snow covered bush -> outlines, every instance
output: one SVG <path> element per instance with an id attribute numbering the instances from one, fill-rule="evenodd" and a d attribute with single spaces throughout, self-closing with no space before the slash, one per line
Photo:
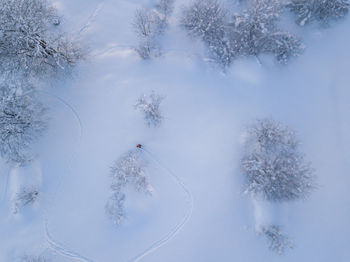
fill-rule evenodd
<path id="1" fill-rule="evenodd" d="M 183 9 L 183 13 L 180 24 L 188 31 L 190 36 L 197 37 L 202 39 L 207 48 L 210 57 L 217 63 L 224 66 L 228 66 L 232 61 L 234 57 L 234 50 L 230 49 L 225 30 L 227 22 L 227 12 L 221 3 L 216 0 L 197 0 L 189 6 Z"/>
<path id="2" fill-rule="evenodd" d="M 150 95 L 143 94 L 138 100 L 135 106 L 135 108 L 139 110 L 144 114 L 144 118 L 146 122 L 146 123 L 149 127 L 153 126 L 156 127 L 160 125 L 163 119 L 163 117 L 160 111 L 160 105 L 161 103 L 164 99 L 164 97 L 157 94 L 153 91 Z"/>
<path id="3" fill-rule="evenodd" d="M 21 90 L 14 87 L 9 86 L 5 83 L 1 83 L 0 90 L 0 155 L 9 162 L 22 164 L 31 160 L 30 146 L 43 132 L 46 128 L 47 124 L 46 113 L 47 109 L 38 100 L 34 92 L 21 93 L 15 91 Z"/>
<path id="4" fill-rule="evenodd" d="M 350 5 L 348 0 L 292 0 L 286 5 L 292 12 L 296 14 L 297 18 L 296 21 L 300 26 L 304 26 L 304 25 L 313 21 L 319 21 L 322 25 L 327 26 L 332 20 L 336 20 L 344 18 L 348 14 L 349 10 L 349 5 Z"/>
<path id="5" fill-rule="evenodd" d="M 23 207 L 34 204 L 37 200 L 39 196 L 39 192 L 38 188 L 32 187 L 24 187 L 17 193 L 15 198 L 14 201 L 14 206 L 13 213 L 18 213 L 19 210 Z"/>
<path id="6" fill-rule="evenodd" d="M 141 155 L 143 153 L 139 149 L 128 152 L 118 159 L 111 168 L 111 172 L 112 182 L 111 188 L 112 194 L 108 201 L 106 205 L 106 212 L 108 216 L 112 219 L 114 223 L 119 224 L 125 219 L 124 203 L 126 197 L 124 192 L 127 186 L 131 186 L 139 192 L 147 194 L 152 194 L 152 188 L 148 180 L 145 169 L 147 164 L 143 159 Z"/>
<path id="7" fill-rule="evenodd" d="M 291 248 L 293 247 L 291 242 L 289 238 L 281 232 L 280 226 L 270 225 L 269 226 L 265 226 L 261 228 L 261 232 L 258 233 L 265 237 L 268 242 L 270 250 L 279 254 L 283 254 L 287 248 Z"/>
<path id="8" fill-rule="evenodd" d="M 73 66 L 81 57 L 81 50 L 75 42 L 60 32 L 57 26 L 57 19 L 56 10 L 47 3 L 46 0 L 0 0 L 0 68 L 2 73 L 23 70 L 26 74 L 45 75 L 46 72 L 52 72 Z"/>
<path id="9" fill-rule="evenodd" d="M 139 42 L 136 50 L 142 59 L 147 59 L 153 57 L 160 56 L 161 50 L 159 43 L 159 38 L 164 32 L 166 24 L 164 20 L 160 17 L 158 13 L 153 10 L 149 10 L 144 8 L 136 11 L 133 23 L 133 27 L 137 35 Z"/>
<path id="10" fill-rule="evenodd" d="M 235 14 L 229 24 L 228 38 L 230 39 L 230 45 L 238 56 L 253 56 L 257 58 L 261 54 L 269 54 L 275 56 L 278 62 L 285 63 L 292 57 L 297 56 L 303 51 L 303 45 L 300 39 L 292 35 L 288 32 L 279 29 L 277 23 L 280 19 L 282 10 L 282 6 L 279 0 L 253 0 L 249 2 L 248 8 L 240 14 Z"/>
<path id="11" fill-rule="evenodd" d="M 294 132 L 288 128 L 271 119 L 260 119 L 248 129 L 247 133 L 245 153 L 241 161 L 242 170 L 246 180 L 245 187 L 245 193 L 249 193 L 254 197 L 260 197 L 269 201 L 276 202 L 294 200 L 307 197 L 314 186 L 314 180 L 313 171 L 309 163 L 305 162 L 303 155 L 299 151 L 299 143 Z"/>

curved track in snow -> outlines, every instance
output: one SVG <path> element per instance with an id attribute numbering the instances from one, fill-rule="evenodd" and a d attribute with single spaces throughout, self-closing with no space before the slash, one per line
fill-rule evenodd
<path id="1" fill-rule="evenodd" d="M 48 243 L 50 248 L 56 252 L 66 257 L 81 261 L 86 262 L 92 262 L 94 261 L 81 255 L 65 247 L 61 244 L 54 240 L 52 236 L 49 231 L 48 225 L 48 221 L 46 218 L 45 225 L 45 229 L 46 239 Z"/>
<path id="2" fill-rule="evenodd" d="M 44 212 L 45 226 L 45 232 L 46 240 L 49 245 L 49 248 L 61 255 L 69 258 L 85 262 L 94 262 L 94 261 L 79 254 L 59 243 L 53 238 L 49 231 L 49 224 L 47 216 L 46 216 Z M 70 103 L 58 96 L 45 91 L 38 91 L 36 92 L 41 93 L 49 96 L 52 97 L 57 100 L 69 109 L 72 113 L 76 119 L 80 130 L 79 139 L 79 145 L 81 145 L 83 133 L 83 127 L 81 119 L 78 113 Z M 74 159 L 77 156 L 78 152 L 76 152 L 74 156 L 72 158 L 69 165 L 68 169 L 70 169 Z M 53 194 L 52 199 L 54 199 L 56 194 L 58 190 Z M 59 182 L 57 188 L 58 188 L 60 187 L 61 183 L 61 178 Z"/>
<path id="3" fill-rule="evenodd" d="M 186 186 L 182 180 L 170 169 L 160 161 L 159 161 L 157 157 L 147 150 L 143 148 L 140 149 L 147 153 L 153 161 L 157 163 L 161 167 L 168 172 L 171 177 L 182 189 L 186 196 L 186 201 L 188 205 L 188 209 L 182 220 L 178 224 L 173 227 L 169 233 L 159 240 L 155 242 L 141 253 L 129 260 L 129 262 L 135 262 L 139 261 L 145 257 L 149 254 L 155 251 L 173 239 L 183 228 L 187 224 L 190 219 L 192 215 L 193 210 L 194 202 L 193 196 L 191 192 Z"/>

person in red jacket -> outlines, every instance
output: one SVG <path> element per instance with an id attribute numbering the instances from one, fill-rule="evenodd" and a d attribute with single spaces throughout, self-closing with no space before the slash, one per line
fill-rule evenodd
<path id="1" fill-rule="evenodd" d="M 136 147 L 140 149 L 142 148 L 142 145 L 141 144 L 137 144 L 137 146 Z"/>

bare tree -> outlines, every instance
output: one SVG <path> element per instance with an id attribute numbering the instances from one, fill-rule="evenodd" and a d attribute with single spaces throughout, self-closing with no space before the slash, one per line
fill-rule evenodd
<path id="1" fill-rule="evenodd" d="M 21 87 L 17 85 L 14 87 L 5 82 L 0 84 L 0 155 L 9 162 L 22 164 L 31 160 L 32 159 L 32 155 L 30 151 L 31 144 L 43 133 L 47 126 L 47 119 L 46 115 L 47 109 L 38 100 L 34 92 L 28 92 L 22 93 L 24 90 L 31 89 L 27 87 Z"/>
<path id="2" fill-rule="evenodd" d="M 271 225 L 267 226 L 263 226 L 261 230 L 260 235 L 264 236 L 268 242 L 269 248 L 271 251 L 276 252 L 276 253 L 281 255 L 285 252 L 287 248 L 291 248 L 293 247 L 292 243 L 288 237 L 282 233 L 280 227 L 275 225 Z"/>
<path id="3" fill-rule="evenodd" d="M 0 68 L 2 73 L 22 70 L 29 75 L 44 75 L 48 72 L 55 72 L 59 70 L 63 70 L 76 64 L 82 55 L 81 50 L 76 42 L 73 41 L 68 37 L 60 32 L 57 26 L 57 17 L 56 10 L 47 3 L 46 0 L 0 0 Z"/>
<path id="4" fill-rule="evenodd" d="M 127 186 L 131 186 L 139 192 L 150 194 L 152 193 L 152 188 L 148 180 L 145 169 L 147 164 L 142 158 L 140 150 L 133 150 L 128 152 L 118 159 L 111 168 L 111 172 L 112 182 L 111 189 L 112 193 L 105 207 L 107 215 L 112 219 L 114 223 L 119 224 L 125 219 L 125 215 L 124 204 L 126 197 L 124 191 Z"/>
<path id="5" fill-rule="evenodd" d="M 264 199 L 275 202 L 294 200 L 307 197 L 314 187 L 314 172 L 309 163 L 304 161 L 304 156 L 298 151 L 299 143 L 294 132 L 288 128 L 271 119 L 260 119 L 248 129 L 246 142 L 245 153 L 241 161 L 242 170 L 246 180 L 245 187 L 245 192 Z"/>
<path id="6" fill-rule="evenodd" d="M 165 21 L 161 19 L 161 18 L 157 12 L 143 8 L 136 11 L 133 23 L 133 27 L 137 35 L 139 42 L 136 50 L 142 59 L 147 59 L 153 57 L 159 56 L 161 52 L 159 41 L 159 37 L 164 33 L 165 27 Z"/>
<path id="7" fill-rule="evenodd" d="M 328 26 L 331 21 L 338 20 L 344 18 L 348 14 L 350 5 L 348 0 L 290 0 L 287 6 L 297 17 L 296 21 L 298 25 L 303 26 L 313 21 L 317 21 L 324 26 Z"/>
<path id="8" fill-rule="evenodd" d="M 140 110 L 144 115 L 144 120 L 145 118 L 146 123 L 149 127 L 153 126 L 156 127 L 160 125 L 163 119 L 160 109 L 161 102 L 164 100 L 164 97 L 157 94 L 153 91 L 150 95 L 143 94 L 138 100 L 135 106 L 135 108 Z"/>
<path id="9" fill-rule="evenodd" d="M 175 0 L 158 0 L 153 9 L 141 8 L 136 11 L 132 25 L 136 34 L 138 38 L 138 44 L 135 49 L 142 59 L 148 59 L 154 57 L 160 56 L 161 54 L 160 38 L 164 33 L 167 27 L 169 18 L 173 12 L 174 8 L 174 4 Z"/>

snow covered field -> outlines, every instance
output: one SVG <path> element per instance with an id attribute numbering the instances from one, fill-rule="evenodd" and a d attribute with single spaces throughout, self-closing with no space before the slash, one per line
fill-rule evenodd
<path id="1" fill-rule="evenodd" d="M 81 32 L 81 38 L 87 49 L 87 59 L 80 63 L 73 76 L 53 82 L 39 92 L 40 99 L 49 106 L 49 127 L 45 135 L 33 147 L 38 156 L 33 163 L 12 168 L 3 161 L 0 167 L 0 261 L 11 262 L 24 254 L 46 256 L 52 261 L 110 262 L 114 261 L 191 262 L 233 261 L 246 262 L 269 261 L 350 262 L 350 135 L 350 104 L 349 100 L 350 66 L 350 22 L 349 17 L 326 29 L 314 27 L 294 28 L 303 38 L 306 46 L 305 52 L 285 66 L 276 65 L 268 59 L 261 65 L 253 58 L 239 59 L 224 73 L 204 61 L 202 46 L 189 37 L 178 25 L 179 12 L 188 1 L 178 0 L 169 27 L 162 40 L 163 56 L 148 60 L 141 60 L 133 48 L 137 41 L 131 25 L 135 10 L 143 6 L 152 7 L 154 0 L 59 0 L 54 3 L 62 17 L 61 25 L 69 32 Z M 301 142 L 301 150 L 312 164 L 317 178 L 317 189 L 305 200 L 277 204 L 254 203 L 249 196 L 242 195 L 242 176 L 240 168 L 243 136 L 246 127 L 256 118 L 271 117 L 295 129 Z M 125 205 L 127 219 L 119 226 L 114 225 L 105 214 L 105 205 L 110 193 L 110 168 L 115 160 L 128 151 L 134 149 L 139 142 L 146 147 L 141 156 L 148 162 L 147 173 L 153 189 L 153 196 L 128 190 Z M 281 256 L 269 250 L 265 238 L 256 233 L 255 226 L 265 221 L 280 225 L 294 245 Z M 142 94 L 150 94 L 153 90 L 165 97 L 160 107 L 164 118 L 160 127 L 147 127 L 141 114 L 134 106 Z M 17 189 L 28 180 L 40 186 L 39 200 L 34 205 L 23 208 L 18 214 L 13 214 L 13 199 Z"/>

